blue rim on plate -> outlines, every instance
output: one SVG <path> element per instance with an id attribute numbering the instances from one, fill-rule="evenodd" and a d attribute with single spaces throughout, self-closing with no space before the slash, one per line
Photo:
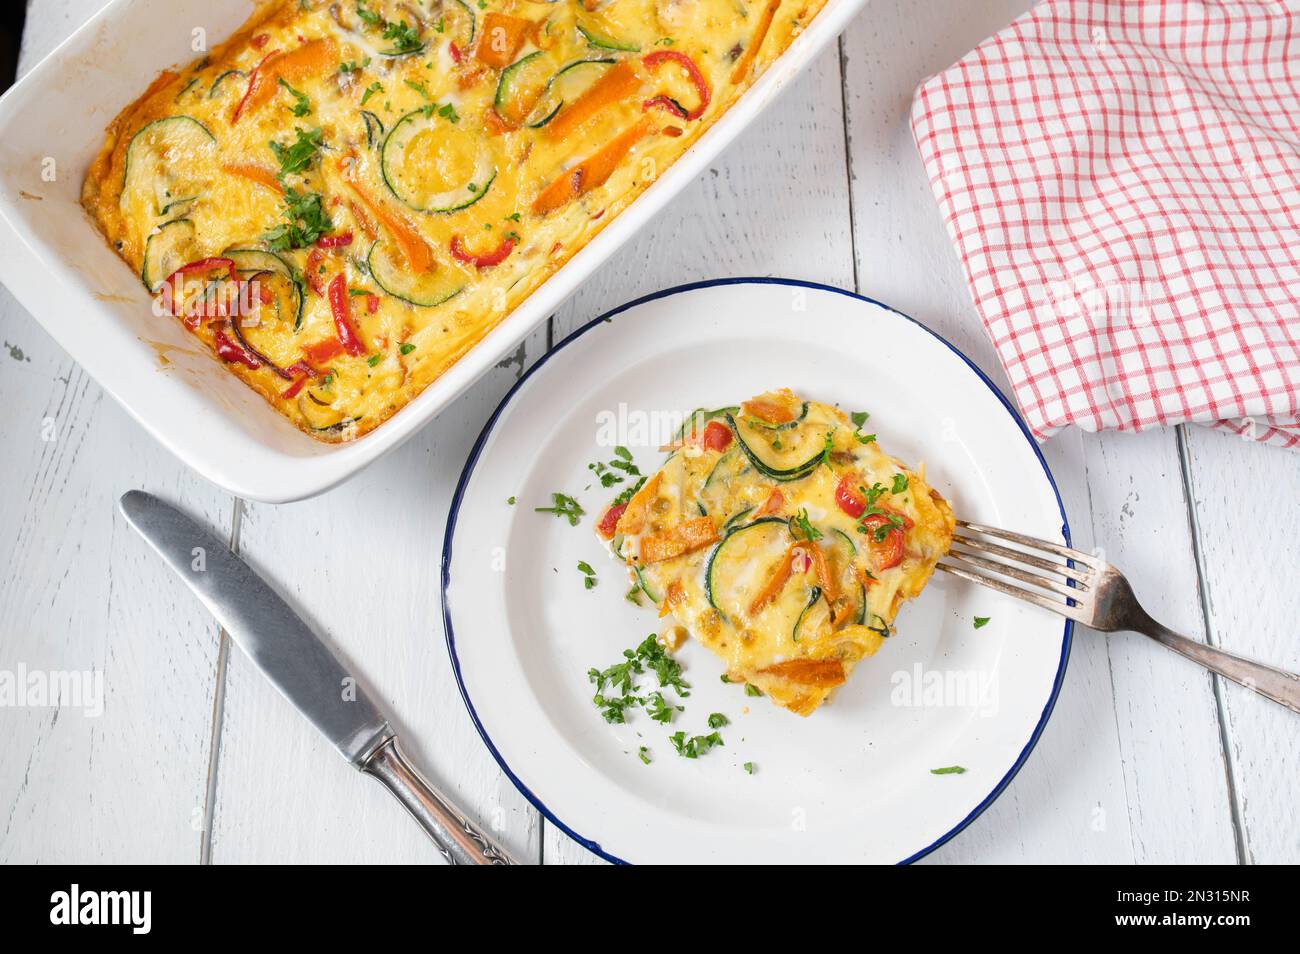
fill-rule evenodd
<path id="1" fill-rule="evenodd" d="M 816 282 L 770 277 L 740 277 L 702 281 L 675 286 L 634 299 L 586 323 L 553 347 L 518 379 L 494 410 L 477 439 L 458 482 L 451 504 L 444 538 L 441 573 L 443 619 L 447 645 L 458 688 L 473 724 L 499 766 L 524 797 L 550 822 L 575 841 L 603 859 L 616 864 L 630 864 L 569 827 L 528 788 L 505 761 L 480 720 L 463 680 L 447 600 L 454 532 L 463 496 L 484 446 L 495 424 L 516 393 L 552 356 L 595 327 L 608 322 L 620 314 L 642 304 L 689 291 L 727 285 L 760 284 L 803 287 L 833 293 L 874 305 L 909 321 L 932 336 L 960 358 L 996 396 L 1021 431 L 1038 460 L 1055 495 L 1062 523 L 1061 531 L 1067 546 L 1071 544 L 1070 531 L 1058 488 L 1041 451 L 1015 407 L 979 367 L 942 336 L 915 319 L 875 299 Z M 995 801 L 1023 766 L 1050 718 L 1066 672 L 1072 642 L 1073 620 L 1065 620 L 1060 661 L 1049 697 L 1031 736 L 1012 766 L 985 798 L 965 818 L 925 848 L 898 862 L 906 865 L 923 858 L 962 831 Z"/>

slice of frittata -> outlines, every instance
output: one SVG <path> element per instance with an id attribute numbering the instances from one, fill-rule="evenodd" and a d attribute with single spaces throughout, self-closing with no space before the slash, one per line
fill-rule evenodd
<path id="1" fill-rule="evenodd" d="M 901 603 L 920 594 L 951 542 L 955 519 L 949 503 L 925 482 L 923 468 L 914 471 L 886 453 L 841 410 L 782 390 L 762 394 L 736 407 L 697 411 L 688 418 L 663 465 L 625 502 L 612 505 L 597 528 L 663 617 L 671 617 L 724 661 L 728 681 L 749 683 L 788 710 L 806 716 L 824 703 L 860 660 L 875 653 L 890 634 Z"/>

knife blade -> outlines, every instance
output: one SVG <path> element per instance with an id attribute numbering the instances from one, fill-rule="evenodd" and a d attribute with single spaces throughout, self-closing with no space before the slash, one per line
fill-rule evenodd
<path id="1" fill-rule="evenodd" d="M 450 863 L 513 864 L 512 860 L 443 797 L 411 765 L 398 745 L 393 729 L 367 693 L 303 619 L 259 574 L 212 532 L 157 497 L 141 491 L 129 491 L 119 500 L 123 515 L 199 599 L 262 672 L 352 765 L 380 780 L 421 824 Z"/>

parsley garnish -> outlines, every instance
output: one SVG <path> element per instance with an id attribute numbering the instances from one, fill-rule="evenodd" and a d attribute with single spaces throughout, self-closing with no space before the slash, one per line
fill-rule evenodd
<path id="1" fill-rule="evenodd" d="M 322 130 L 318 129 L 309 131 L 295 126 L 296 140 L 287 146 L 272 140 L 268 145 L 280 164 L 280 176 L 299 173 L 308 168 L 315 159 L 321 147 Z"/>
<path id="2" fill-rule="evenodd" d="M 322 205 L 322 196 L 317 193 L 306 193 L 287 187 L 285 191 L 285 207 L 282 213 L 287 222 L 276 227 L 262 236 L 272 251 L 280 251 L 306 247 L 313 244 L 324 234 L 334 228 Z"/>
<path id="3" fill-rule="evenodd" d="M 507 500 L 507 505 L 515 505 L 516 501 L 516 497 L 512 495 Z"/>
<path id="4" fill-rule="evenodd" d="M 360 106 L 365 106 L 366 102 L 375 94 L 379 92 L 383 92 L 384 88 L 380 82 L 376 81 L 369 86 L 364 92 L 360 101 Z"/>
<path id="5" fill-rule="evenodd" d="M 906 491 L 908 487 L 908 480 L 907 476 L 901 473 L 896 473 L 893 477 L 891 491 L 894 494 L 900 494 Z"/>
<path id="6" fill-rule="evenodd" d="M 975 629 L 979 629 L 986 625 L 990 622 L 991 617 L 981 617 L 977 616 L 973 618 L 973 624 Z"/>
<path id="7" fill-rule="evenodd" d="M 707 722 L 710 729 L 717 729 L 725 726 L 729 724 L 729 720 L 723 713 L 713 713 L 708 716 Z"/>
<path id="8" fill-rule="evenodd" d="M 367 360 L 368 366 L 372 368 L 376 367 L 383 357 L 382 351 L 370 356 Z"/>
<path id="9" fill-rule="evenodd" d="M 290 108 L 292 113 L 296 117 L 301 117 L 307 115 L 311 110 L 311 104 L 309 98 L 304 94 L 293 87 L 281 77 L 278 80 L 278 84 L 290 93 L 295 98 L 295 104 Z"/>
<path id="10" fill-rule="evenodd" d="M 597 585 L 596 574 L 593 568 L 586 561 L 578 561 L 577 566 L 578 570 L 584 574 L 584 585 L 586 589 L 590 589 Z"/>
<path id="11" fill-rule="evenodd" d="M 851 412 L 850 418 L 856 429 L 860 429 L 866 422 L 870 416 L 868 412 L 863 411 Z"/>
<path id="12" fill-rule="evenodd" d="M 715 731 L 706 736 L 697 735 L 687 738 L 685 731 L 679 731 L 670 736 L 670 740 L 679 755 L 685 758 L 696 759 L 713 748 L 724 744 L 720 735 Z"/>
<path id="13" fill-rule="evenodd" d="M 553 506 L 548 508 L 535 508 L 535 512 L 550 513 L 560 517 L 567 518 L 571 526 L 577 526 L 580 517 L 584 515 L 585 511 L 575 499 L 562 493 L 552 493 Z"/>
<path id="14" fill-rule="evenodd" d="M 649 756 L 649 749 L 645 746 L 640 746 L 638 752 L 638 757 L 643 763 L 647 765 L 651 764 L 651 759 Z"/>
<path id="15" fill-rule="evenodd" d="M 751 684 L 746 683 L 745 688 L 745 695 L 753 697 L 761 697 L 763 694 L 761 690 Z"/>
<path id="16" fill-rule="evenodd" d="M 794 535 L 811 542 L 822 538 L 823 533 L 811 525 L 806 509 L 801 509 L 798 514 L 791 518 L 791 529 Z"/>
<path id="17" fill-rule="evenodd" d="M 967 771 L 964 767 L 957 765 L 932 769 L 930 769 L 931 774 L 939 775 L 956 774 L 962 774 Z"/>
<path id="18" fill-rule="evenodd" d="M 412 343 L 406 342 L 399 345 L 399 350 L 402 355 L 407 355 L 416 350 L 416 346 Z"/>
<path id="19" fill-rule="evenodd" d="M 423 46 L 418 31 L 403 20 L 399 23 L 388 22 L 384 26 L 383 39 L 392 41 L 394 45 L 394 51 L 398 53 L 409 53 L 419 51 Z"/>
<path id="20" fill-rule="evenodd" d="M 682 706 L 673 706 L 667 703 L 660 691 L 657 690 L 651 693 L 646 710 L 651 719 L 662 724 L 670 723 L 675 712 L 684 710 Z"/>
<path id="21" fill-rule="evenodd" d="M 371 26 L 377 26 L 384 22 L 380 15 L 369 10 L 365 5 L 365 0 L 358 0 L 356 7 L 356 12 L 359 18 Z"/>
<path id="22" fill-rule="evenodd" d="M 743 769 L 748 774 L 753 775 L 755 771 L 755 765 L 752 761 L 744 763 Z"/>
<path id="23" fill-rule="evenodd" d="M 431 101 L 432 98 L 424 83 L 409 79 L 405 79 L 405 85 L 419 93 L 426 101 Z"/>

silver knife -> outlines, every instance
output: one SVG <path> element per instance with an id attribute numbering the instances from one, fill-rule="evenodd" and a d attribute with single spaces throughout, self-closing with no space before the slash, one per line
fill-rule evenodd
<path id="1" fill-rule="evenodd" d="M 131 491 L 122 496 L 119 505 L 126 518 L 205 605 L 230 636 L 290 702 L 358 769 L 378 779 L 423 827 L 449 863 L 499 865 L 516 863 L 412 768 L 397 742 L 395 732 L 364 690 L 298 614 L 265 581 L 215 535 L 157 497 L 141 491 Z"/>

